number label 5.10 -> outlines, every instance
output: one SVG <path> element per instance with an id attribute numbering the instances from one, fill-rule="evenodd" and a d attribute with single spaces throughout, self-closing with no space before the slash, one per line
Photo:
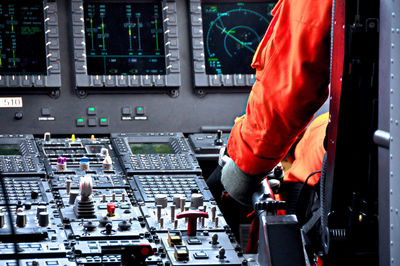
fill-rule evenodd
<path id="1" fill-rule="evenodd" d="M 19 108 L 23 107 L 23 104 L 22 97 L 0 97 L 0 108 Z"/>

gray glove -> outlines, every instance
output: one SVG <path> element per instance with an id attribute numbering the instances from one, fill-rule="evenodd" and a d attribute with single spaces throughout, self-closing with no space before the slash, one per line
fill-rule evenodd
<path id="1" fill-rule="evenodd" d="M 234 162 L 230 157 L 224 166 L 222 170 L 221 181 L 225 189 L 229 194 L 230 196 L 243 205 L 248 206 L 252 206 L 252 197 L 253 193 L 257 190 L 261 182 L 267 174 L 257 175 L 250 175 L 242 171 Z"/>

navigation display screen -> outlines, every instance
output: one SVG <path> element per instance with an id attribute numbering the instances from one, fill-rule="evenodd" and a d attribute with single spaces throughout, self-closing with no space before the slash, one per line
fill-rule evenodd
<path id="1" fill-rule="evenodd" d="M 12 145 L 0 144 L 0 155 L 6 155 L 4 156 L 13 155 L 22 155 L 22 153 L 20 151 L 19 145 Z"/>
<path id="2" fill-rule="evenodd" d="M 0 75 L 47 75 L 46 46 L 45 39 L 43 1 L 33 0 L 29 1 L 9 0 L 0 0 Z"/>
<path id="3" fill-rule="evenodd" d="M 240 2 L 214 2 L 204 1 L 202 5 L 203 37 L 204 41 L 205 57 L 206 74 L 254 74 L 255 70 L 251 68 L 251 62 L 254 54 L 267 29 L 272 18 L 271 12 L 276 3 L 262 2 L 248 2 L 244 3 Z"/>
<path id="4" fill-rule="evenodd" d="M 84 16 L 86 47 L 87 69 L 89 75 L 150 75 L 165 74 L 166 70 L 162 10 L 161 2 L 136 3 L 131 1 L 100 1 L 88 0 L 84 2 Z"/>
<path id="5" fill-rule="evenodd" d="M 129 143 L 130 147 L 131 150 L 133 154 L 174 154 L 174 152 L 171 147 L 168 143 Z"/>

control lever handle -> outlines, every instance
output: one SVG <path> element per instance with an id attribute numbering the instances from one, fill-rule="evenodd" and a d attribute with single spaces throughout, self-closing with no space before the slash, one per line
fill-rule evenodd
<path id="1" fill-rule="evenodd" d="M 255 211 L 259 211 L 274 212 L 278 210 L 281 210 L 286 208 L 286 202 L 282 201 L 279 201 L 275 200 L 275 197 L 269 185 L 268 179 L 264 179 L 261 184 L 258 190 L 253 194 L 252 198 L 253 206 L 255 210 Z"/>
<path id="2" fill-rule="evenodd" d="M 225 143 L 224 142 L 222 139 L 222 130 L 218 130 L 217 133 L 217 137 L 214 141 L 214 144 L 217 146 L 221 146 Z"/>
<path id="3" fill-rule="evenodd" d="M 197 218 L 203 217 L 204 218 L 208 218 L 209 216 L 207 212 L 204 212 L 196 210 L 188 210 L 190 211 L 185 211 L 178 214 L 176 216 L 177 219 L 186 218 L 188 218 L 188 223 L 187 232 L 188 236 L 195 236 L 197 232 Z"/>

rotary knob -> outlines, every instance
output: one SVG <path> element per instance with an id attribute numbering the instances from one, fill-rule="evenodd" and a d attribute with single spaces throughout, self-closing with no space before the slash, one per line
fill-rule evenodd
<path id="1" fill-rule="evenodd" d="M 204 202 L 204 198 L 203 195 L 196 193 L 191 195 L 191 207 L 195 209 L 198 209 L 198 207 L 202 206 Z"/>
<path id="2" fill-rule="evenodd" d="M 18 212 L 17 215 L 16 222 L 16 226 L 21 228 L 26 226 L 26 213 L 24 212 Z"/>
<path id="3" fill-rule="evenodd" d="M 167 195 L 163 194 L 159 194 L 155 195 L 155 205 L 158 206 L 156 205 L 161 205 L 162 208 L 166 208 L 168 204 L 168 200 Z"/>
<path id="4" fill-rule="evenodd" d="M 39 222 L 39 226 L 43 227 L 47 227 L 49 223 L 49 214 L 46 210 L 45 212 L 41 212 L 40 211 L 38 220 Z"/>

